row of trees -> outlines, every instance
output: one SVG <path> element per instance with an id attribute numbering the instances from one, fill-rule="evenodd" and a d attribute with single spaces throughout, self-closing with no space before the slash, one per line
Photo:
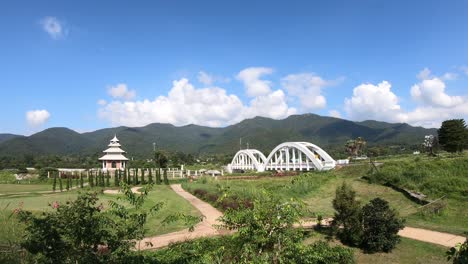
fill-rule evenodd
<path id="1" fill-rule="evenodd" d="M 153 169 L 144 169 L 132 168 L 134 169 L 116 170 L 112 178 L 111 175 L 108 171 L 104 173 L 103 171 L 93 172 L 94 171 L 81 172 L 77 175 L 61 173 L 56 170 L 52 171 L 53 179 L 52 187 L 54 191 L 58 190 L 63 191 L 64 187 L 67 190 L 72 189 L 74 184 L 77 187 L 83 188 L 87 181 L 88 187 L 113 187 L 111 186 L 119 187 L 122 182 L 128 185 L 153 184 L 169 184 L 166 168 L 162 169 L 162 174 L 160 168 L 154 170 L 155 174 L 153 177 Z M 111 179 L 113 179 L 113 183 L 111 183 Z"/>

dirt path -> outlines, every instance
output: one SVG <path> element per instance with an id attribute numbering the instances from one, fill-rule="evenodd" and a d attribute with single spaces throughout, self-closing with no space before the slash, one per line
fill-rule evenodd
<path id="1" fill-rule="evenodd" d="M 107 190 L 104 190 L 103 193 L 106 194 L 117 194 L 121 193 L 120 190 L 121 189 L 111 189 Z M 135 187 L 131 188 L 132 192 L 135 193 L 140 193 L 137 191 L 143 187 L 140 186 Z"/>
<path id="2" fill-rule="evenodd" d="M 213 225 L 221 224 L 217 219 L 222 216 L 222 213 L 210 205 L 182 189 L 181 184 L 175 184 L 170 186 L 176 193 L 188 201 L 204 216 L 203 221 L 197 224 L 193 232 L 191 232 L 187 229 L 180 231 L 157 236 L 151 237 L 147 237 L 138 243 L 138 247 L 143 250 L 148 249 L 154 249 L 164 247 L 173 242 L 179 242 L 193 239 L 203 237 L 213 236 L 222 234 L 223 232 L 213 227 Z"/>
<path id="3" fill-rule="evenodd" d="M 199 210 L 204 217 L 203 221 L 195 226 L 195 230 L 191 232 L 187 229 L 180 231 L 152 237 L 148 237 L 139 242 L 139 248 L 143 250 L 160 248 L 168 245 L 173 242 L 180 242 L 197 238 L 220 235 L 228 232 L 220 230 L 213 227 L 213 225 L 221 224 L 217 219 L 222 216 L 221 212 L 209 204 L 201 200 L 184 190 L 179 183 L 170 186 L 176 193 L 188 201 L 198 210 Z M 400 236 L 412 239 L 444 246 L 449 247 L 453 247 L 458 243 L 462 243 L 466 240 L 464 237 L 446 233 L 411 227 L 406 227 L 398 233 Z M 295 225 L 296 226 L 301 226 L 305 228 L 311 228 L 316 225 L 316 221 L 306 221 Z M 330 223 L 332 219 L 324 219 L 323 224 L 326 225 Z M 118 193 L 118 190 L 108 190 L 104 193 Z M 131 191 L 136 192 L 140 187 L 135 187 Z"/>
<path id="4" fill-rule="evenodd" d="M 456 235 L 423 229 L 411 227 L 406 227 L 402 230 L 400 230 L 399 235 L 403 237 L 410 238 L 416 240 L 427 242 L 444 246 L 449 247 L 453 247 L 458 243 L 462 243 L 466 240 L 464 237 Z"/>

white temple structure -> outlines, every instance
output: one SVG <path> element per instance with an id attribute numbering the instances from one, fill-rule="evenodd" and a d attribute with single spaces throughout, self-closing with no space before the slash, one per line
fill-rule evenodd
<path id="1" fill-rule="evenodd" d="M 98 159 L 102 162 L 102 169 L 107 170 L 107 169 L 111 170 L 120 169 L 125 169 L 128 159 L 122 154 L 127 153 L 119 147 L 121 147 L 121 146 L 116 136 L 114 136 L 114 138 L 110 140 L 110 144 L 108 146 L 109 148 L 103 151 L 105 155 Z"/>

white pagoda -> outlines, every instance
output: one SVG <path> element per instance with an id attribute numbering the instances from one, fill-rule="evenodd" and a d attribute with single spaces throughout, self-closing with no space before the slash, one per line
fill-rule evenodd
<path id="1" fill-rule="evenodd" d="M 118 139 L 117 140 L 116 134 L 113 139 L 110 140 L 109 148 L 103 151 L 105 155 L 98 159 L 102 162 L 102 169 L 106 170 L 109 169 L 109 170 L 116 169 L 125 169 L 128 159 L 122 154 L 127 153 L 119 147 L 121 147 L 121 146 Z"/>

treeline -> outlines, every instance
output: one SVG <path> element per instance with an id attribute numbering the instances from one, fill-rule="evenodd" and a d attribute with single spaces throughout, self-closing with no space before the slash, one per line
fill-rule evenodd
<path id="1" fill-rule="evenodd" d="M 95 170 L 82 171 L 78 173 L 65 173 L 50 169 L 48 173 L 52 181 L 52 191 L 59 191 L 68 190 L 74 187 L 84 188 L 85 185 L 92 187 L 120 187 L 122 183 L 130 186 L 134 185 L 151 184 L 169 184 L 167 169 L 153 168 L 129 168 L 122 170 L 116 170 L 112 172 L 109 171 Z"/>
<path id="2" fill-rule="evenodd" d="M 45 156 L 36 156 L 28 154 L 27 155 L 17 156 L 6 156 L 0 157 L 0 170 L 7 169 L 20 169 L 24 170 L 24 168 L 33 167 L 37 169 L 40 169 L 48 167 L 55 168 L 81 168 L 88 169 L 101 167 L 101 163 L 98 161 L 99 155 L 85 156 L 76 156 L 72 155 L 68 156 L 49 155 Z M 179 167 L 182 165 L 191 165 L 200 163 L 225 164 L 230 163 L 234 154 L 230 155 L 226 154 L 220 155 L 197 155 L 180 152 L 172 152 L 162 151 L 167 158 L 167 167 Z M 154 167 L 155 162 L 153 157 L 135 159 L 128 155 L 129 160 L 129 167 L 147 168 Z"/>

